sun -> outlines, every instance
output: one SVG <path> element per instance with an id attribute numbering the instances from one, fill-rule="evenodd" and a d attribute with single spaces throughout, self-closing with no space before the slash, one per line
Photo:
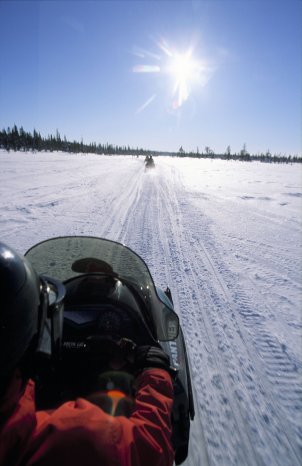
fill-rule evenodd
<path id="1" fill-rule="evenodd" d="M 148 63 L 137 65 L 133 67 L 133 72 L 140 73 L 151 73 L 162 79 L 169 77 L 170 85 L 169 96 L 172 92 L 172 103 L 168 106 L 174 110 L 178 110 L 189 98 L 195 90 L 206 85 L 212 74 L 212 70 L 207 61 L 203 60 L 197 59 L 194 53 L 194 45 L 181 52 L 171 46 L 163 39 L 156 44 L 161 53 L 148 52 L 148 51 L 136 48 L 135 54 L 141 59 L 152 59 L 153 63 Z M 157 96 L 156 92 L 151 96 L 146 101 L 137 111 L 139 113 L 147 108 L 151 104 Z"/>
<path id="2" fill-rule="evenodd" d="M 167 68 L 167 72 L 172 76 L 173 82 L 173 108 L 177 108 L 181 107 L 183 103 L 187 100 L 189 96 L 194 83 L 198 82 L 199 76 L 200 76 L 201 66 L 199 62 L 193 57 L 191 49 L 184 53 L 175 53 L 170 57 L 169 62 Z"/>

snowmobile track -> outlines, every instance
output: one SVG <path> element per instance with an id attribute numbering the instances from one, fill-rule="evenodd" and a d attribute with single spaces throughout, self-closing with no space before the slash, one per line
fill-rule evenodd
<path id="1" fill-rule="evenodd" d="M 275 393 L 282 403 L 280 392 L 285 391 L 284 402 L 297 407 L 300 393 L 295 383 L 292 387 L 292 381 L 297 382 L 294 367 L 280 345 L 265 328 L 265 319 L 254 307 L 249 297 L 249 286 L 246 293 L 236 282 L 236 276 L 230 271 L 217 251 L 206 213 L 201 213 L 177 191 L 179 180 L 175 180 L 175 186 L 168 184 L 158 173 L 144 181 L 141 203 L 135 204 L 135 217 L 140 216 L 144 241 L 143 251 L 152 271 L 161 285 L 172 284 L 172 292 L 176 306 L 180 311 L 187 341 L 199 335 L 201 353 L 196 354 L 194 348 L 188 348 L 192 364 L 193 384 L 202 388 L 202 393 L 198 393 L 196 406 L 201 429 L 205 429 L 205 442 L 202 455 L 209 464 L 240 464 L 253 465 L 280 464 L 280 458 L 290 454 L 291 464 L 299 464 L 299 449 L 291 439 L 292 433 L 297 436 L 285 416 L 279 415 L 280 407 L 276 407 Z M 233 432 L 230 451 L 225 451 L 223 457 L 220 453 L 223 448 L 226 427 Z M 267 457 L 264 442 L 274 443 L 274 452 Z M 276 388 L 274 371 L 281 368 L 285 375 L 283 380 L 282 373 Z M 159 250 L 162 261 L 155 266 L 154 256 Z M 189 225 L 193 216 L 197 225 L 193 232 Z M 251 402 L 256 406 L 254 414 L 248 413 Z M 218 399 L 222 408 L 220 413 L 214 409 Z M 199 440 L 192 438 L 192 451 Z M 149 205 L 142 214 L 142 205 Z M 184 251 L 183 244 L 190 245 Z M 255 363 L 255 350 L 258 356 Z M 154 236 L 154 230 L 160 233 Z"/>

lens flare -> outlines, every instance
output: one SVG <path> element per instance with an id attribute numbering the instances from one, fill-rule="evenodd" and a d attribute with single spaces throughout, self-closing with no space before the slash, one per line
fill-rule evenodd
<path id="1" fill-rule="evenodd" d="M 133 67 L 133 72 L 138 73 L 156 73 L 160 72 L 160 67 L 156 65 L 137 65 Z"/>
<path id="2" fill-rule="evenodd" d="M 135 48 L 134 54 L 142 59 L 156 59 L 157 64 L 142 64 L 133 66 L 133 72 L 138 73 L 152 73 L 165 79 L 170 78 L 170 93 L 172 96 L 170 107 L 173 111 L 179 109 L 188 100 L 194 89 L 206 85 L 212 75 L 213 71 L 205 60 L 202 61 L 194 57 L 192 46 L 182 53 L 170 47 L 166 40 L 162 39 L 156 44 L 161 53 L 157 54 Z M 156 94 L 155 93 L 152 97 L 148 98 L 144 104 L 139 107 L 136 113 L 139 113 L 147 108 L 154 99 Z"/>
<path id="3" fill-rule="evenodd" d="M 137 109 L 136 113 L 140 113 L 147 108 L 156 97 L 156 94 L 153 94 L 150 98 L 148 98 L 142 106 Z"/>
<path id="4" fill-rule="evenodd" d="M 168 73 L 171 75 L 174 81 L 173 92 L 173 105 L 172 103 L 174 109 L 181 107 L 188 98 L 192 89 L 193 85 L 198 82 L 201 70 L 201 65 L 193 58 L 191 49 L 186 52 L 187 53 L 182 54 L 176 53 L 171 56 L 170 62 L 167 68 Z"/>

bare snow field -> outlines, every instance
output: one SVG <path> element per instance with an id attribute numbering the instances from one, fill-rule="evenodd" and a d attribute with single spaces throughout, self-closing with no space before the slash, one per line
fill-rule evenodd
<path id="1" fill-rule="evenodd" d="M 190 357 L 195 395 L 196 418 L 192 424 L 190 448 L 186 466 L 250 465 L 295 466 L 302 464 L 302 348 L 301 343 L 302 269 L 302 174 L 300 165 L 281 165 L 227 161 L 219 161 L 157 157 L 155 170 L 145 171 L 143 158 L 117 156 L 75 155 L 56 153 L 8 153 L 0 150 L 0 238 L 22 253 L 35 243 L 50 237 L 65 235 L 94 235 L 126 243 L 146 260 L 158 286 L 171 288 L 176 309 L 180 316 Z"/>

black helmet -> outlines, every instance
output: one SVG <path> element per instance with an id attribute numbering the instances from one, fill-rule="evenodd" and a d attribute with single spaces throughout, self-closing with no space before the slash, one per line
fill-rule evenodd
<path id="1" fill-rule="evenodd" d="M 49 303 L 50 289 L 48 280 L 38 276 L 28 259 L 19 254 L 11 248 L 0 241 L 0 376 L 6 377 L 19 363 L 36 336 L 36 340 L 35 351 L 41 342 L 48 316 L 52 322 L 52 313 L 49 312 Z M 52 307 L 58 312 L 57 300 L 54 300 L 56 305 Z M 60 304 L 64 297 L 60 296 Z M 60 334 L 63 329 L 59 329 Z M 58 333 L 55 338 L 58 339 Z M 62 312 L 60 305 L 60 313 Z M 56 322 L 61 319 L 56 319 Z"/>

